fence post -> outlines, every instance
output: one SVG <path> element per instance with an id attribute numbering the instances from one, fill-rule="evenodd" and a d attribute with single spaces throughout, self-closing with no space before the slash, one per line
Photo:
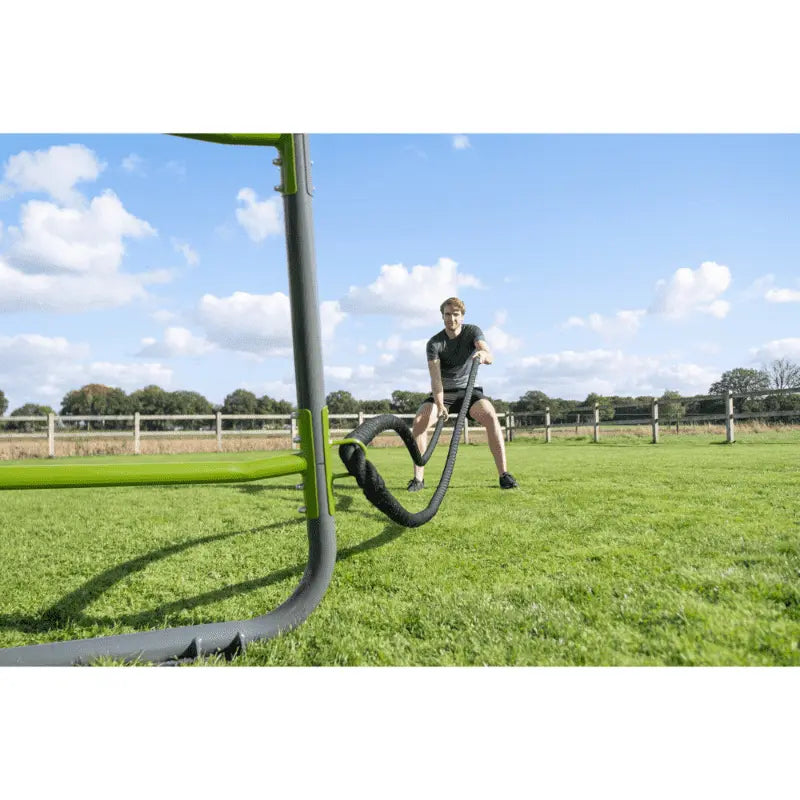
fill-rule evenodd
<path id="1" fill-rule="evenodd" d="M 545 408 L 545 442 L 550 444 L 551 440 L 551 423 L 550 410 L 549 406 Z"/>
<path id="2" fill-rule="evenodd" d="M 463 436 L 463 440 L 465 444 L 469 444 L 469 428 L 468 413 L 464 419 Z"/>
<path id="3" fill-rule="evenodd" d="M 140 455 L 140 412 L 136 411 L 134 413 L 134 455 Z"/>
<path id="4" fill-rule="evenodd" d="M 290 419 L 290 425 L 291 447 L 292 450 L 296 450 L 299 446 L 296 440 L 297 438 L 297 421 L 296 412 L 292 412 Z"/>
<path id="5" fill-rule="evenodd" d="M 358 413 L 358 426 L 362 425 L 364 421 L 364 413 L 361 409 Z"/>
<path id="6" fill-rule="evenodd" d="M 658 399 L 653 397 L 652 404 L 652 443 L 657 444 L 659 440 L 659 426 L 658 403 Z"/>
<path id="7" fill-rule="evenodd" d="M 507 421 L 508 429 L 508 441 L 513 442 L 515 422 L 515 415 L 513 411 L 509 412 L 509 416 L 510 415 Z"/>
<path id="8" fill-rule="evenodd" d="M 594 407 L 594 429 L 593 438 L 594 442 L 599 442 L 600 413 L 599 412 L 599 404 L 595 402 Z"/>
<path id="9" fill-rule="evenodd" d="M 726 441 L 729 443 L 734 443 L 735 439 L 734 422 L 734 416 L 732 390 L 728 388 L 726 399 Z"/>
<path id="10" fill-rule="evenodd" d="M 55 434 L 54 425 L 55 415 L 52 413 L 48 413 L 48 458 L 55 458 Z"/>
<path id="11" fill-rule="evenodd" d="M 575 435 L 578 436 L 579 434 L 580 414 L 581 413 L 576 413 L 576 422 Z"/>
<path id="12" fill-rule="evenodd" d="M 216 430 L 216 442 L 217 452 L 222 452 L 222 415 L 221 411 L 217 411 L 216 414 L 215 424 Z"/>

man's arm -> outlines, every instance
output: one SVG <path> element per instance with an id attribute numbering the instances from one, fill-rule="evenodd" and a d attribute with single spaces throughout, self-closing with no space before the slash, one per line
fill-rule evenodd
<path id="1" fill-rule="evenodd" d="M 436 406 L 440 415 L 446 412 L 443 400 L 443 384 L 441 374 L 441 370 L 440 359 L 428 361 L 428 365 L 431 381 L 432 392 Z"/>
<path id="2" fill-rule="evenodd" d="M 476 351 L 471 358 L 476 358 L 483 364 L 493 364 L 493 357 L 487 343 L 481 339 L 476 339 L 474 344 L 475 344 Z"/>

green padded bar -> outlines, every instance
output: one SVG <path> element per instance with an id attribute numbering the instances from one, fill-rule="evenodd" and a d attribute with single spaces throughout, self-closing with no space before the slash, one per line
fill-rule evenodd
<path id="1" fill-rule="evenodd" d="M 294 139 L 292 134 L 260 133 L 180 133 L 171 135 L 216 143 L 236 145 L 265 146 L 274 146 L 279 150 L 281 158 L 279 162 L 282 170 L 282 186 L 281 190 L 283 194 L 293 194 L 297 192 L 297 186 L 296 165 L 294 147 Z"/>
<path id="2" fill-rule="evenodd" d="M 306 474 L 308 463 L 304 455 L 295 453 L 245 461 L 172 462 L 141 462 L 117 464 L 77 464 L 73 463 L 0 466 L 0 490 L 13 489 L 82 488 L 90 487 L 242 482 L 295 474 Z"/>

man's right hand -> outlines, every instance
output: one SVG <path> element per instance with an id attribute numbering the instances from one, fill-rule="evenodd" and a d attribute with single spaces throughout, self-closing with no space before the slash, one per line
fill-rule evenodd
<path id="1" fill-rule="evenodd" d="M 443 418 L 446 422 L 449 418 L 449 414 L 445 406 L 438 406 L 438 418 Z"/>

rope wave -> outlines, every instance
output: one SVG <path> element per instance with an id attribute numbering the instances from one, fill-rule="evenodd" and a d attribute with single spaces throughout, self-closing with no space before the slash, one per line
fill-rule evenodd
<path id="1" fill-rule="evenodd" d="M 448 488 L 454 467 L 459 443 L 469 407 L 480 362 L 475 360 L 472 365 L 465 393 L 465 398 L 455 423 L 442 476 L 428 506 L 419 512 L 411 512 L 404 508 L 389 490 L 374 464 L 366 458 L 362 448 L 353 444 L 339 445 L 339 454 L 349 473 L 353 475 L 368 500 L 393 521 L 410 528 L 418 527 L 430 521 L 437 512 Z M 429 460 L 439 439 L 445 420 L 440 418 L 425 453 L 421 454 L 413 436 L 411 428 L 400 418 L 390 414 L 383 414 L 365 421 L 348 434 L 348 438 L 355 438 L 367 446 L 379 433 L 392 429 L 400 435 L 415 464 L 423 467 Z"/>

